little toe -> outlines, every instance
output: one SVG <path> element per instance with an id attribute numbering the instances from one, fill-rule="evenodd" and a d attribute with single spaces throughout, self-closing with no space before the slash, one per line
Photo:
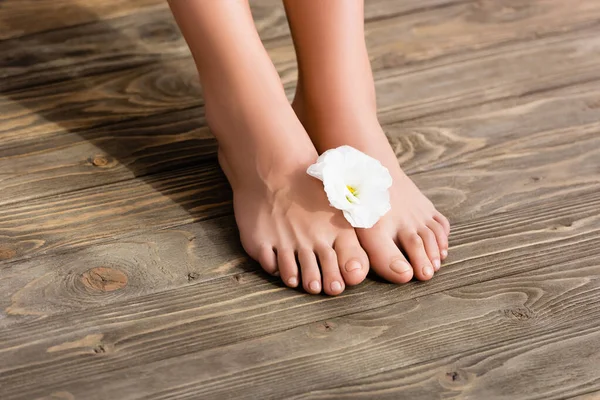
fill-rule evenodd
<path id="1" fill-rule="evenodd" d="M 330 246 L 323 246 L 316 249 L 319 260 L 323 277 L 323 291 L 329 295 L 337 295 L 343 292 L 345 286 L 344 281 L 339 269 L 336 253 Z"/>
<path id="2" fill-rule="evenodd" d="M 407 254 L 414 271 L 416 278 L 420 280 L 428 280 L 432 278 L 434 273 L 433 266 L 425 250 L 423 239 L 415 232 L 408 232 L 399 234 L 399 240 L 402 247 Z"/>
<path id="3" fill-rule="evenodd" d="M 308 249 L 302 249 L 298 251 L 298 259 L 299 259 L 302 276 L 303 287 L 308 293 L 317 294 L 321 292 L 321 277 L 316 257 L 313 251 Z"/>
<path id="4" fill-rule="evenodd" d="M 352 232 L 340 234 L 334 244 L 334 249 L 337 256 L 337 262 L 344 280 L 347 285 L 356 285 L 360 283 L 366 278 L 369 268 L 369 260 L 366 253 L 361 246 L 355 233 L 351 231 Z"/>
<path id="5" fill-rule="evenodd" d="M 435 220 L 431 220 L 427 225 L 427 226 L 435 235 L 437 243 L 440 253 L 441 260 L 443 260 L 447 257 L 448 253 L 448 238 L 446 234 L 443 226 Z"/>
<path id="6" fill-rule="evenodd" d="M 410 281 L 413 276 L 413 269 L 400 250 L 392 238 L 387 234 L 372 228 L 368 230 L 361 230 L 359 233 L 360 242 L 369 256 L 370 264 L 377 274 L 388 281 L 396 283 L 405 283 Z"/>
<path id="7" fill-rule="evenodd" d="M 289 249 L 285 249 L 279 250 L 278 248 L 277 255 L 277 259 L 280 276 L 283 282 L 288 286 L 294 288 L 298 286 L 299 280 L 298 267 L 296 261 L 295 255 L 293 250 Z"/>
<path id="8" fill-rule="evenodd" d="M 272 275 L 278 275 L 277 257 L 271 245 L 263 244 L 260 248 L 258 255 L 258 261 L 264 270 L 268 273 Z"/>
<path id="9" fill-rule="evenodd" d="M 440 250 L 438 246 L 436 237 L 433 231 L 428 228 L 427 226 L 423 226 L 418 232 L 418 233 L 422 240 L 425 251 L 435 271 L 439 271 L 441 264 Z"/>

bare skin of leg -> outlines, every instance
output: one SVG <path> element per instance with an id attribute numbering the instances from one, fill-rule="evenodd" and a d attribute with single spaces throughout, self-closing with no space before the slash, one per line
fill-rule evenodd
<path id="1" fill-rule="evenodd" d="M 362 282 L 368 271 L 368 258 L 359 243 L 355 232 L 339 211 L 330 207 L 321 183 L 307 175 L 306 168 L 317 159 L 317 152 L 287 99 L 278 75 L 263 46 L 255 29 L 247 0 L 217 0 L 213 1 L 171 0 L 170 6 L 194 57 L 198 69 L 205 100 L 207 121 L 219 144 L 219 161 L 232 187 L 234 195 L 234 209 L 242 244 L 246 252 L 271 274 L 279 274 L 286 285 L 296 287 L 301 281 L 306 292 L 315 294 L 322 291 L 331 295 L 340 294 L 346 286 Z"/>
<path id="2" fill-rule="evenodd" d="M 413 276 L 420 280 L 430 280 L 447 254 L 450 226 L 448 221 L 419 190 L 400 168 L 396 157 L 377 119 L 374 83 L 364 37 L 364 6 L 362 0 L 284 0 L 298 57 L 299 71 L 299 82 L 293 106 L 319 152 L 343 145 L 350 145 L 381 161 L 390 171 L 394 183 L 390 190 L 392 209 L 372 229 L 356 229 L 359 240 L 369 257 L 371 266 L 380 276 L 392 282 L 401 283 L 409 281 Z M 407 260 L 399 248 L 408 256 Z"/>

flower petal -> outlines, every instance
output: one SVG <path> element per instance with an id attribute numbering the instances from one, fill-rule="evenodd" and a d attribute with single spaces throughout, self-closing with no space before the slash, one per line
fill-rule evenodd
<path id="1" fill-rule="evenodd" d="M 325 152 L 318 158 L 316 163 L 308 168 L 307 173 L 312 176 L 323 181 L 324 188 L 331 206 L 343 211 L 345 217 L 353 227 L 362 228 L 370 228 L 391 208 L 388 190 L 392 183 L 392 178 L 387 169 L 377 160 L 349 146 L 342 146 L 335 149 L 331 149 Z"/>

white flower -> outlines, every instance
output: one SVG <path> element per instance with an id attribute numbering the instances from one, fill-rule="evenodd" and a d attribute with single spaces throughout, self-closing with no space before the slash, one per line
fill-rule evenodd
<path id="1" fill-rule="evenodd" d="M 391 209 L 388 189 L 392 184 L 392 179 L 387 169 L 377 160 L 350 146 L 342 146 L 325 152 L 317 159 L 317 162 L 308 168 L 307 173 L 323 182 L 325 192 L 332 207 L 342 210 L 345 217 L 354 228 L 371 228 L 384 215 Z"/>

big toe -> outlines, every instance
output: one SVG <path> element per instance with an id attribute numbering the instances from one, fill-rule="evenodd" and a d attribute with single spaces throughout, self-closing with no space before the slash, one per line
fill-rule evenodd
<path id="1" fill-rule="evenodd" d="M 392 238 L 386 233 L 375 228 L 365 230 L 358 230 L 358 236 L 361 244 L 366 251 L 370 260 L 370 264 L 377 274 L 388 281 L 396 283 L 405 283 L 410 281 L 413 276 L 413 269 L 404 256 Z"/>
<path id="2" fill-rule="evenodd" d="M 369 260 L 366 253 L 361 246 L 355 233 L 352 229 L 351 231 L 339 235 L 334 244 L 334 249 L 337 255 L 339 269 L 347 285 L 356 285 L 360 283 L 365 279 L 369 269 Z"/>

